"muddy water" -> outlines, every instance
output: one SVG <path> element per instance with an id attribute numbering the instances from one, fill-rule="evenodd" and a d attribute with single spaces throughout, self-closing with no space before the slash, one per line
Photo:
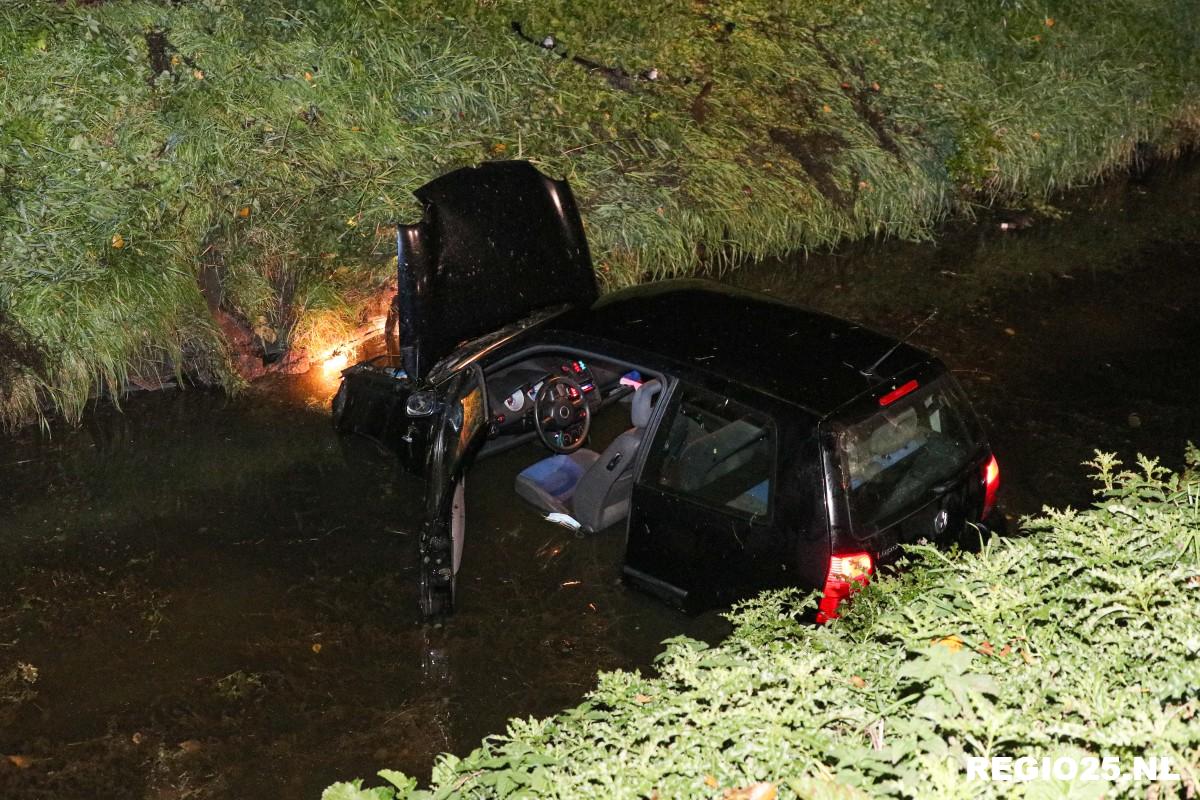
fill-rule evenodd
<path id="1" fill-rule="evenodd" d="M 580 538 L 542 522 L 510 492 L 514 473 L 541 455 L 534 444 L 483 464 L 468 479 L 470 528 L 459 614 L 444 629 L 421 626 L 415 612 L 415 544 L 407 505 L 419 490 L 368 444 L 335 438 L 324 407 L 333 382 L 314 373 L 302 379 L 270 379 L 236 400 L 198 390 L 131 397 L 122 413 L 98 407 L 82 429 L 0 442 L 0 753 L 24 758 L 0 758 L 0 797 L 186 798 L 315 797 L 325 784 L 391 766 L 425 777 L 437 751 L 464 752 L 511 716 L 544 715 L 578 701 L 600 668 L 649 667 L 662 639 L 681 633 L 715 640 L 724 628 L 715 615 L 687 618 L 617 584 L 621 537 Z M 1016 220 L 1022 230 L 1001 232 L 998 218 L 951 225 L 935 245 L 867 244 L 826 255 L 750 267 L 726 279 L 904 334 L 936 307 L 941 313 L 913 338 L 942 355 L 966 384 L 988 424 L 1003 466 L 1008 514 L 1089 500 L 1078 464 L 1097 446 L 1129 455 L 1141 449 L 1180 463 L 1184 439 L 1199 439 L 1200 337 L 1200 165 L 1194 160 L 1161 168 L 1146 181 L 1119 180 L 1061 201 L 1055 215 Z"/>
<path id="2" fill-rule="evenodd" d="M 473 524 L 460 612 L 445 629 L 422 627 L 417 616 L 414 527 L 405 506 L 421 489 L 398 474 L 393 461 L 364 442 L 340 442 L 331 431 L 324 403 L 333 385 L 316 374 L 307 380 L 261 384 L 236 402 L 204 391 L 139 396 L 126 403 L 124 414 L 98 408 L 83 429 L 6 444 L 0 450 L 0 678 L 0 751 L 33 759 L 23 770 L 0 758 L 0 797 L 316 797 L 327 783 L 392 766 L 425 776 L 436 753 L 469 749 L 515 714 L 548 714 L 577 701 L 593 684 L 596 669 L 647 666 L 664 638 L 684 632 L 715 639 L 722 623 L 714 617 L 686 618 L 618 585 L 619 539 L 584 540 L 540 520 L 511 495 L 513 473 L 540 456 L 535 448 L 514 452 L 483 467 L 468 496 Z M 37 667 L 35 683 L 11 673 L 19 662 Z"/>

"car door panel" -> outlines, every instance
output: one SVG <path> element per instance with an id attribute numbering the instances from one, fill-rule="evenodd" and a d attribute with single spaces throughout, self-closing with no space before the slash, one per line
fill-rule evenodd
<path id="1" fill-rule="evenodd" d="M 420 571 L 422 612 L 427 616 L 437 616 L 453 611 L 456 575 L 461 564 L 466 532 L 465 475 L 485 437 L 487 414 L 486 386 L 482 370 L 476 363 L 455 373 L 436 389 L 438 407 L 426 469 L 425 517 L 420 536 Z"/>
<path id="2" fill-rule="evenodd" d="M 764 578 L 785 562 L 785 544 L 775 532 L 769 516 L 775 479 L 774 427 L 766 417 L 719 395 L 682 384 L 671 397 L 661 423 L 654 432 L 633 491 L 625 573 L 633 582 L 692 610 L 731 599 L 753 584 L 762 585 Z"/>

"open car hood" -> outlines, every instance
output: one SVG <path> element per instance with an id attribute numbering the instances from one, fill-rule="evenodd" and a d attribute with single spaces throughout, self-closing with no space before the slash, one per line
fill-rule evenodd
<path id="1" fill-rule="evenodd" d="M 581 220 L 568 183 L 548 178 L 526 161 L 503 161 L 459 169 L 436 179 L 415 191 L 425 210 L 418 224 L 398 226 L 397 244 L 400 351 L 403 367 L 414 380 L 424 377 L 438 360 L 451 353 L 458 344 L 517 321 L 539 309 L 562 304 L 588 306 L 599 296 Z"/>

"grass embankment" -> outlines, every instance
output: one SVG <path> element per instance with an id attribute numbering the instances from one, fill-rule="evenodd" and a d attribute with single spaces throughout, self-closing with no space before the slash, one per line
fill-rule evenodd
<path id="1" fill-rule="evenodd" d="M 232 383 L 229 346 L 212 317 L 236 321 L 259 348 L 321 348 L 354 326 L 366 300 L 389 282 L 390 223 L 416 217 L 410 190 L 446 169 L 490 158 L 524 157 L 572 181 L 585 215 L 599 272 L 609 286 L 879 233 L 918 238 L 946 214 L 998 196 L 1035 199 L 1128 162 L 1141 142 L 1171 152 L 1200 128 L 1198 24 L 1192 0 L 1007 3 L 710 2 L 646 4 L 630 0 L 449 2 L 225 0 L 75 4 L 18 0 L 0 10 L 0 422 L 37 417 L 48 404 L 72 420 L 98 389 L 117 395 L 132 377 L 173 369 Z M 516 20 L 530 38 L 557 37 L 554 54 L 512 32 Z"/>
<path id="2" fill-rule="evenodd" d="M 813 602 L 790 592 L 769 594 L 734 610 L 731 638 L 715 648 L 684 639 L 669 642 L 655 679 L 625 672 L 607 673 L 583 704 L 548 720 L 513 720 L 507 730 L 464 758 L 445 756 L 433 769 L 433 788 L 426 794 L 401 774 L 386 773 L 399 789 L 338 784 L 325 792 L 325 800 L 385 800 L 422 797 L 801 798 L 1010 796 L 1018 785 L 967 778 L 966 758 L 995 756 L 1046 758 L 1115 757 L 1124 775 L 1113 783 L 1038 779 L 1022 786 L 1023 797 L 1192 797 L 1200 786 L 1200 503 L 1200 452 L 1189 448 L 1189 473 L 1174 476 L 1150 461 L 1127 473 L 1109 456 L 1095 460 L 1103 497 L 1089 511 L 1048 511 L 1027 523 L 1028 537 L 993 541 L 978 555 L 951 555 L 922 549 L 902 577 L 879 580 L 857 598 L 848 615 L 828 628 L 798 623 L 799 611 Z M 1131 776 L 1135 757 L 1168 757 L 1180 779 L 1152 788 Z"/>

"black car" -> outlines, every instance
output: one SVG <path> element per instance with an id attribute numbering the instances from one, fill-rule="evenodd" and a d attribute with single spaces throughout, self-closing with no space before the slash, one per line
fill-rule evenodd
<path id="1" fill-rule="evenodd" d="M 772 586 L 795 585 L 823 590 L 819 620 L 835 617 L 839 601 L 876 569 L 896 559 L 907 542 L 951 542 L 989 517 L 1000 477 L 989 444 L 961 388 L 940 362 L 921 350 L 852 323 L 704 281 L 661 281 L 600 297 L 579 215 L 568 184 L 545 177 L 527 162 L 493 162 L 448 173 L 415 192 L 426 210 L 421 221 L 398 229 L 398 290 L 388 328 L 388 353 L 347 368 L 333 404 L 336 428 L 369 436 L 395 450 L 404 467 L 427 478 L 421 546 L 423 611 L 428 615 L 450 612 L 466 534 L 463 482 L 473 462 L 538 438 L 549 453 L 516 475 L 512 492 L 553 519 L 591 534 L 627 536 L 623 575 L 629 582 L 684 607 L 707 607 Z M 612 415 L 628 421 L 607 441 L 590 435 L 594 419 Z"/>

